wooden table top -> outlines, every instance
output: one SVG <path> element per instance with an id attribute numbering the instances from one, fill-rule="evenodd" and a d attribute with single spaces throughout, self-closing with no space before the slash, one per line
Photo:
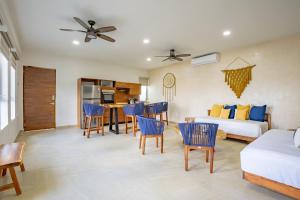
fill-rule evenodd
<path id="1" fill-rule="evenodd" d="M 22 161 L 23 152 L 25 144 L 26 143 L 12 143 L 8 144 L 1 144 L 0 147 L 0 168 L 4 166 L 6 167 L 11 166 L 19 165 Z"/>

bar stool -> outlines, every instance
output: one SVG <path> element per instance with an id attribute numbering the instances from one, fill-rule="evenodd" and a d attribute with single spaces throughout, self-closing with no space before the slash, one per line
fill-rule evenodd
<path id="1" fill-rule="evenodd" d="M 134 136 L 136 136 L 136 132 L 138 131 L 137 124 L 137 116 L 143 116 L 144 112 L 144 104 L 142 101 L 141 103 L 131 104 L 129 104 L 123 107 L 124 115 L 125 113 L 125 126 L 126 134 L 128 134 L 128 129 L 130 129 L 132 128 Z M 128 125 L 128 119 L 129 117 L 132 121 L 132 125 L 130 128 Z"/>
<path id="2" fill-rule="evenodd" d="M 159 116 L 161 122 L 162 120 L 163 122 L 163 115 L 162 117 L 163 109 L 163 102 L 157 102 L 159 103 L 148 104 L 146 107 L 146 112 L 148 117 L 155 118 L 158 116 Z"/>
<path id="3" fill-rule="evenodd" d="M 164 120 L 163 118 L 162 121 L 165 121 L 167 124 L 168 126 L 168 102 L 162 102 L 162 113 L 166 113 L 165 114 L 166 119 Z"/>
<path id="4" fill-rule="evenodd" d="M 97 131 L 97 133 L 98 135 L 100 130 L 102 131 L 102 135 L 104 135 L 104 108 L 105 110 L 104 106 L 102 106 L 94 104 L 89 104 L 85 103 L 84 105 L 83 103 L 84 117 L 84 129 L 83 136 L 87 135 L 87 138 L 91 137 L 90 136 L 90 132 L 93 131 Z M 92 127 L 92 121 L 96 121 L 97 126 L 96 127 Z"/>

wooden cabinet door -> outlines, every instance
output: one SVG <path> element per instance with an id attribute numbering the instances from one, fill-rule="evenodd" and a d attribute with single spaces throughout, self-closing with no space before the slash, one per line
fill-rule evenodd
<path id="1" fill-rule="evenodd" d="M 39 67 L 24 66 L 23 71 L 23 94 L 24 92 L 23 101 L 23 107 L 24 111 L 23 115 L 24 121 L 24 131 L 33 130 L 55 128 L 55 109 L 56 87 L 56 69 L 37 68 Z"/>
<path id="2" fill-rule="evenodd" d="M 140 95 L 141 91 L 141 84 L 131 84 L 129 94 L 132 95 Z"/>

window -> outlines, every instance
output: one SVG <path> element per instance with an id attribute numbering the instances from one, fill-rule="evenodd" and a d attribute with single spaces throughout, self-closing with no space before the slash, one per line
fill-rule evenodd
<path id="1" fill-rule="evenodd" d="M 11 111 L 10 109 L 11 116 L 11 120 L 14 120 L 15 119 L 16 111 L 16 71 L 14 67 L 12 65 L 10 68 L 10 80 L 11 84 L 10 87 L 11 85 L 10 98 L 11 96 L 10 101 Z"/>
<path id="2" fill-rule="evenodd" d="M 141 77 L 140 76 L 139 81 L 141 84 L 141 88 L 140 101 L 148 101 L 148 91 L 149 79 L 146 77 Z"/>
<path id="3" fill-rule="evenodd" d="M 8 124 L 8 61 L 6 57 L 0 52 L 0 113 L 1 111 L 0 118 L 0 129 L 4 129 Z"/>

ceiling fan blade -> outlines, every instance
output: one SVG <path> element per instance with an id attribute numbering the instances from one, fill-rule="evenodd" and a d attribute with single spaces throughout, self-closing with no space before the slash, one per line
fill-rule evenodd
<path id="1" fill-rule="evenodd" d="M 168 56 L 153 56 L 156 57 L 170 57 Z"/>
<path id="2" fill-rule="evenodd" d="M 77 32 L 81 32 L 86 33 L 86 31 L 80 30 L 66 29 L 60 29 L 58 30 L 65 31 Z"/>
<path id="3" fill-rule="evenodd" d="M 115 42 L 116 41 L 112 38 L 108 36 L 101 34 L 97 34 L 97 36 L 107 41 L 111 42 Z"/>
<path id="4" fill-rule="evenodd" d="M 82 26 L 87 29 L 89 29 L 89 26 L 79 18 L 75 17 L 72 18 Z"/>
<path id="5" fill-rule="evenodd" d="M 86 36 L 85 38 L 85 42 L 90 42 L 91 40 L 92 39 Z"/>
<path id="6" fill-rule="evenodd" d="M 167 57 L 167 58 L 161 61 L 162 62 L 166 61 L 170 59 L 170 57 Z"/>
<path id="7" fill-rule="evenodd" d="M 180 54 L 176 55 L 176 57 L 187 57 L 192 55 L 190 54 Z"/>
<path id="8" fill-rule="evenodd" d="M 106 26 L 108 27 L 103 27 L 95 29 L 95 32 L 98 33 L 102 33 L 109 32 L 117 30 L 116 27 L 112 26 Z"/>
<path id="9" fill-rule="evenodd" d="M 173 57 L 172 59 L 179 61 L 183 61 L 183 59 L 178 57 Z"/>

